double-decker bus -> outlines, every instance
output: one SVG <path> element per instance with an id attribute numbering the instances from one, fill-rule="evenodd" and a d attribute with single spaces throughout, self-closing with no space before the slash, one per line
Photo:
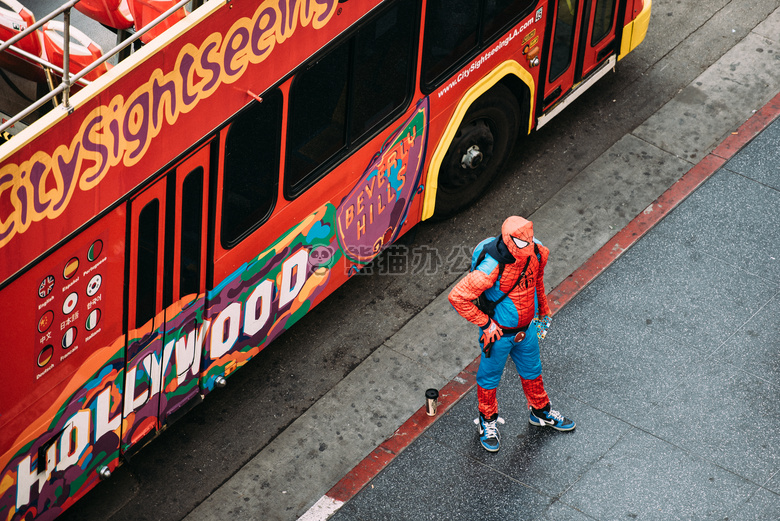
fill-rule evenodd
<path id="1" fill-rule="evenodd" d="M 211 0 L 196 3 L 172 0 L 71 0 L 49 18 L 35 15 L 17 0 L 1 0 L 0 11 L 0 65 L 8 93 L 0 97 L 4 142 L 0 147 L 0 373 L 0 520 L 52 519 L 113 472 L 118 465 L 201 400 L 308 311 L 422 219 L 451 215 L 474 201 L 501 168 L 518 138 L 544 125 L 642 41 L 649 23 L 651 0 Z M 71 23 L 71 6 L 114 30 L 120 44 L 105 53 Z"/>

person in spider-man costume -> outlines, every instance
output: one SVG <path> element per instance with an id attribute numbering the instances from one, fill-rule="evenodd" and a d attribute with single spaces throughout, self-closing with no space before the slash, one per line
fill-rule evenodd
<path id="1" fill-rule="evenodd" d="M 499 437 L 496 422 L 504 423 L 499 417 L 496 393 L 507 358 L 511 356 L 521 379 L 523 389 L 529 405 L 529 423 L 538 426 L 548 426 L 561 431 L 574 430 L 575 423 L 552 409 L 543 382 L 539 346 L 539 339 L 544 338 L 551 321 L 551 313 L 546 296 L 543 277 L 550 251 L 534 238 L 533 223 L 517 215 L 504 220 L 500 237 L 486 239 L 476 246 L 474 258 L 478 258 L 481 250 L 485 251 L 484 259 L 456 284 L 449 295 L 449 301 L 460 315 L 480 328 L 480 346 L 483 350 L 477 375 L 479 417 L 475 421 L 479 427 L 480 441 L 485 450 L 496 452 L 499 448 Z M 480 310 L 474 302 L 483 293 L 488 300 L 495 302 L 507 294 L 496 306 L 491 316 Z M 505 265 L 500 276 L 500 264 Z"/>

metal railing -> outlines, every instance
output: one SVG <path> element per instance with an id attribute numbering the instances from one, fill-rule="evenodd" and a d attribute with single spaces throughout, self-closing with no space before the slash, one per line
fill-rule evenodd
<path id="1" fill-rule="evenodd" d="M 75 83 L 86 85 L 90 84 L 84 77 L 143 36 L 143 35 L 191 1 L 192 0 L 181 0 L 156 18 L 142 29 L 123 41 L 75 75 L 70 75 L 70 10 L 81 0 L 71 0 L 12 38 L 6 41 L 0 40 L 0 53 L 9 49 L 45 67 L 54 70 L 62 75 L 62 83 L 47 94 L 25 109 L 9 119 L 0 126 L 0 134 L 62 93 L 62 106 L 69 114 L 72 110 L 70 103 L 70 88 Z M 63 13 L 64 19 L 64 56 L 62 69 L 45 60 L 34 56 L 12 45 L 32 33 L 48 21 Z"/>

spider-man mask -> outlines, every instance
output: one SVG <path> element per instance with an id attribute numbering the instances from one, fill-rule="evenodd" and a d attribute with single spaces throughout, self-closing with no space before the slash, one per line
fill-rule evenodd
<path id="1" fill-rule="evenodd" d="M 528 256 L 533 253 L 533 224 L 524 218 L 517 216 L 511 216 L 505 220 L 502 226 L 502 237 L 510 252 L 517 260 Z"/>

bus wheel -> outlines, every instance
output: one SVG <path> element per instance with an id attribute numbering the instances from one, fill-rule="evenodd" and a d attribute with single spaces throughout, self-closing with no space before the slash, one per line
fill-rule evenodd
<path id="1" fill-rule="evenodd" d="M 466 208 L 477 200 L 503 166 L 510 154 L 517 137 L 520 117 L 520 110 L 516 99 L 508 88 L 498 84 L 474 102 L 466 114 L 443 160 L 439 173 L 434 218 L 445 219 Z"/>

